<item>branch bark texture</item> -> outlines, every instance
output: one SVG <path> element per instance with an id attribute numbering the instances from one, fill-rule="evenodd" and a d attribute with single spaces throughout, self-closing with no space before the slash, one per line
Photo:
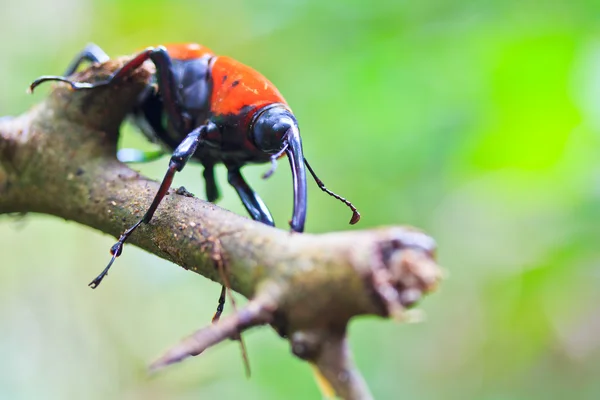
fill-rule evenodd
<path id="1" fill-rule="evenodd" d="M 176 264 L 223 284 L 217 266 L 222 265 L 232 289 L 252 300 L 236 313 L 195 333 L 168 352 L 152 366 L 158 368 L 200 353 L 205 349 L 252 326 L 269 324 L 290 341 L 293 354 L 317 366 L 339 396 L 348 399 L 369 399 L 369 391 L 352 363 L 346 344 L 346 325 L 353 316 L 368 314 L 403 318 L 404 310 L 436 287 L 441 275 L 434 261 L 435 243 L 429 236 L 411 227 L 394 227 L 317 235 L 293 233 L 263 225 L 173 188 L 166 197 L 150 224 L 141 226 L 128 242 Z M 0 119 L 0 213 L 44 213 L 75 221 L 117 237 L 144 214 L 158 188 L 157 183 L 142 176 L 115 159 L 119 126 L 153 73 L 152 65 L 144 65 L 123 82 L 110 87 L 75 92 L 60 83 L 43 102 L 19 117 Z M 127 59 L 118 59 L 86 69 L 76 79 L 90 82 L 105 78 Z M 99 267 L 106 260 L 98 259 Z"/>

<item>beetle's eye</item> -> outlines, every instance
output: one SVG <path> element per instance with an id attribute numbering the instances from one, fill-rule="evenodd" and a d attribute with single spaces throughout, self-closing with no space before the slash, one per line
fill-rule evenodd
<path id="1" fill-rule="evenodd" d="M 261 150 L 268 153 L 275 153 L 281 149 L 284 143 L 285 136 L 291 127 L 296 124 L 295 120 L 290 111 L 283 107 L 276 106 L 267 109 L 259 113 L 254 122 L 251 129 L 251 133 L 252 139 L 257 147 Z"/>

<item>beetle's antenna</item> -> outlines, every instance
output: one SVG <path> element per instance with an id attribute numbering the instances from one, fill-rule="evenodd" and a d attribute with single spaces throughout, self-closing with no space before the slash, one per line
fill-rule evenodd
<path id="1" fill-rule="evenodd" d="M 315 181 L 321 190 L 342 202 L 349 207 L 353 211 L 353 215 L 349 223 L 351 224 L 355 224 L 359 221 L 361 216 L 356 207 L 349 201 L 326 188 L 324 184 L 316 175 L 314 171 L 306 159 L 304 157 L 304 162 Z"/>
<path id="2" fill-rule="evenodd" d="M 286 142 L 282 148 L 281 150 L 274 154 L 270 157 L 270 162 L 271 164 L 269 170 L 265 173 L 263 174 L 262 179 L 267 179 L 274 173 L 277 168 L 277 159 L 281 157 L 288 147 L 288 143 Z"/>

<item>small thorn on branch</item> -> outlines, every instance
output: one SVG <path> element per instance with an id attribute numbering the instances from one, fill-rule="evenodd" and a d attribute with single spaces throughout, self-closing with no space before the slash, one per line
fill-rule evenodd
<path id="1" fill-rule="evenodd" d="M 149 366 L 149 370 L 153 372 L 175 363 L 180 362 L 189 357 L 198 355 L 208 348 L 217 344 L 227 339 L 234 339 L 238 337 L 240 333 L 252 327 L 267 324 L 272 321 L 275 308 L 272 297 L 263 296 L 259 296 L 249 302 L 242 308 L 238 311 L 214 324 L 210 325 L 195 332 L 170 349 L 160 358 Z"/>

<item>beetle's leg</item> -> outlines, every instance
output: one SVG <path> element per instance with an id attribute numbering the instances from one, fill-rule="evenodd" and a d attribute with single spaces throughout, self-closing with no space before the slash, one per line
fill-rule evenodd
<path id="1" fill-rule="evenodd" d="M 58 81 L 68 83 L 74 90 L 89 89 L 106 86 L 119 81 L 130 74 L 134 70 L 140 67 L 145 61 L 150 60 L 156 65 L 157 71 L 157 79 L 159 88 L 166 112 L 176 130 L 181 131 L 185 125 L 185 118 L 179 105 L 177 99 L 177 87 L 172 68 L 172 62 L 167 50 L 162 46 L 155 48 L 150 47 L 137 55 L 112 74 L 108 79 L 92 83 L 82 82 L 75 82 L 64 77 L 54 76 L 43 76 L 35 80 L 30 86 L 31 93 L 41 83 L 49 81 Z"/>
<path id="2" fill-rule="evenodd" d="M 41 83 L 49 81 L 58 81 L 70 84 L 70 85 L 74 90 L 91 89 L 108 85 L 128 75 L 132 71 L 138 68 L 147 60 L 151 58 L 151 53 L 159 49 L 148 48 L 123 65 L 123 66 L 114 72 L 110 77 L 105 80 L 92 83 L 73 81 L 67 78 L 58 76 L 42 76 L 35 80 L 30 86 L 30 90 L 32 91 Z"/>
<path id="3" fill-rule="evenodd" d="M 183 112 L 178 102 L 177 94 L 178 86 L 173 72 L 172 61 L 165 47 L 161 46 L 151 50 L 147 50 L 148 56 L 158 69 L 156 74 L 160 95 L 163 101 L 163 105 L 168 117 L 177 131 L 185 131 L 186 120 L 186 116 Z M 140 57 L 139 54 L 136 58 Z"/>
<path id="4" fill-rule="evenodd" d="M 234 188 L 237 192 L 243 204 L 250 215 L 253 219 L 268 225 L 274 226 L 274 221 L 272 216 L 268 209 L 260 197 L 255 193 L 242 176 L 239 167 L 228 167 L 228 181 Z"/>
<path id="5" fill-rule="evenodd" d="M 226 299 L 226 286 L 223 285 L 221 291 L 218 301 L 218 304 L 217 309 L 212 319 L 213 324 L 214 323 L 218 322 L 223 312 Z"/>
<path id="6" fill-rule="evenodd" d="M 124 163 L 142 163 L 154 161 L 160 158 L 166 154 L 163 150 L 143 151 L 138 149 L 128 148 L 117 150 L 117 159 Z"/>
<path id="7" fill-rule="evenodd" d="M 214 164 L 205 164 L 204 167 L 203 175 L 205 182 L 205 188 L 207 200 L 210 202 L 215 202 L 220 196 L 215 177 L 214 172 Z M 226 300 L 227 288 L 224 281 L 218 301 L 217 309 L 212 319 L 213 324 L 214 323 L 218 322 L 224 309 L 225 304 Z"/>
<path id="8" fill-rule="evenodd" d="M 235 188 L 245 207 L 253 219 L 268 225 L 274 226 L 274 220 L 268 209 L 262 200 L 252 189 L 246 182 L 241 173 L 239 167 L 228 166 L 228 182 Z M 215 315 L 212 322 L 218 321 L 223 310 L 225 300 L 226 286 L 223 286 Z M 212 166 L 210 169 L 206 168 L 204 172 L 204 176 L 207 183 L 207 193 L 209 192 L 208 187 L 214 183 L 214 174 Z M 249 376 L 249 369 L 247 368 L 247 373 Z M 246 351 L 242 348 L 244 355 Z M 247 366 L 247 360 L 244 360 Z M 243 345 L 240 339 L 240 343 Z"/>
<path id="9" fill-rule="evenodd" d="M 81 64 L 81 63 L 85 61 L 101 63 L 108 61 L 109 57 L 101 48 L 94 44 L 90 43 L 82 50 L 70 64 L 66 70 L 63 76 L 68 76 L 73 74 Z"/>
<path id="10" fill-rule="evenodd" d="M 219 191 L 217 186 L 215 177 L 214 172 L 214 164 L 205 164 L 204 167 L 203 175 L 205 182 L 205 188 L 207 200 L 210 202 L 215 202 L 219 197 Z M 222 287 L 218 302 L 217 308 L 212 320 L 213 324 L 214 323 L 218 322 L 224 309 L 225 304 L 226 300 L 227 289 L 224 283 Z"/>
<path id="11" fill-rule="evenodd" d="M 153 201 L 143 217 L 135 224 L 124 232 L 120 237 L 117 243 L 111 247 L 112 258 L 106 268 L 88 285 L 94 289 L 99 285 L 108 272 L 117 257 L 121 254 L 124 244 L 129 237 L 142 223 L 146 224 L 149 223 L 160 203 L 168 191 L 174 178 L 175 173 L 182 170 L 191 156 L 193 155 L 209 128 L 206 124 L 191 131 L 176 149 L 171 157 L 168 170 L 165 175 L 157 193 L 154 198 Z"/>
<path id="12" fill-rule="evenodd" d="M 219 190 L 216 181 L 214 173 L 214 165 L 205 165 L 204 168 L 203 175 L 205 182 L 205 189 L 206 193 L 207 201 L 211 202 L 215 202 L 220 196 Z"/>

